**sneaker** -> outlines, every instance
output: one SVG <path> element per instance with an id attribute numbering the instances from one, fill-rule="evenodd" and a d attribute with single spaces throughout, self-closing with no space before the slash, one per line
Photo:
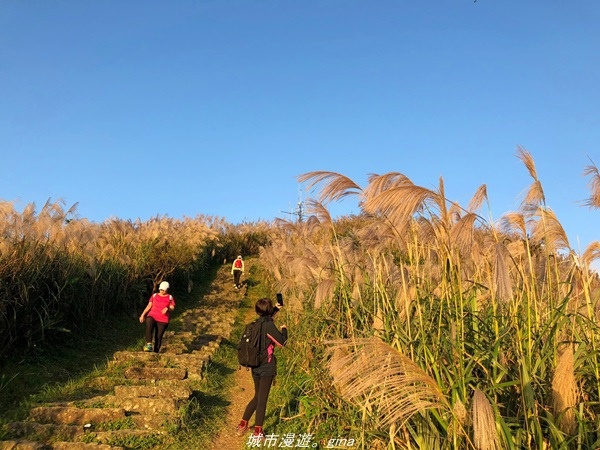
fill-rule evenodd
<path id="1" fill-rule="evenodd" d="M 149 343 L 147 344 L 143 347 L 143 350 L 146 352 L 151 352 L 153 351 L 153 347 L 152 344 Z"/>
<path id="2" fill-rule="evenodd" d="M 264 438 L 263 426 L 254 426 L 254 429 L 253 436 L 258 437 L 261 439 Z"/>
<path id="3" fill-rule="evenodd" d="M 236 434 L 239 436 L 241 436 L 246 433 L 249 428 L 248 425 L 248 421 L 242 420 L 241 421 L 236 428 Z"/>

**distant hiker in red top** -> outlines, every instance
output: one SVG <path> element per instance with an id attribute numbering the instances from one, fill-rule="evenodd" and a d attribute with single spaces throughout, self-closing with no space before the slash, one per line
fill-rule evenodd
<path id="1" fill-rule="evenodd" d="M 162 343 L 162 338 L 168 326 L 169 320 L 169 313 L 175 309 L 175 301 L 172 295 L 168 294 L 167 291 L 170 287 L 168 281 L 162 281 L 159 286 L 159 292 L 152 295 L 149 300 L 148 304 L 140 316 L 139 321 L 146 324 L 145 334 L 146 344 L 143 349 L 145 351 L 158 353 Z M 154 333 L 154 346 L 151 342 Z"/>
<path id="2" fill-rule="evenodd" d="M 244 262 L 241 255 L 234 260 L 232 265 L 231 272 L 234 278 L 234 287 L 239 290 L 242 286 L 240 280 L 241 276 L 244 272 Z"/>

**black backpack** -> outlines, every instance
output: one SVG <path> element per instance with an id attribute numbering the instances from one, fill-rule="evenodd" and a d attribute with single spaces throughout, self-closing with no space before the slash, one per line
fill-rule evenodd
<path id="1" fill-rule="evenodd" d="M 257 367 L 261 364 L 262 344 L 263 337 L 262 326 L 265 321 L 257 320 L 248 324 L 247 324 L 238 345 L 238 361 L 241 366 L 252 368 Z"/>

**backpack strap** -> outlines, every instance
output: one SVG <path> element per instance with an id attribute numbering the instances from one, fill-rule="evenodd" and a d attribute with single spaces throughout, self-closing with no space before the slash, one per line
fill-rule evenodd
<path id="1" fill-rule="evenodd" d="M 262 320 L 260 323 L 259 343 L 260 356 L 258 357 L 260 358 L 262 357 L 263 347 L 263 327 L 264 323 Z M 260 359 L 259 360 L 260 362 Z"/>

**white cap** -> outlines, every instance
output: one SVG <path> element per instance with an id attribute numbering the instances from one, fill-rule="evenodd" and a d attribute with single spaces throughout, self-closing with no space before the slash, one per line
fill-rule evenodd
<path id="1" fill-rule="evenodd" d="M 163 290 L 166 291 L 168 290 L 170 286 L 168 282 L 166 281 L 162 281 L 159 286 L 159 290 Z"/>

